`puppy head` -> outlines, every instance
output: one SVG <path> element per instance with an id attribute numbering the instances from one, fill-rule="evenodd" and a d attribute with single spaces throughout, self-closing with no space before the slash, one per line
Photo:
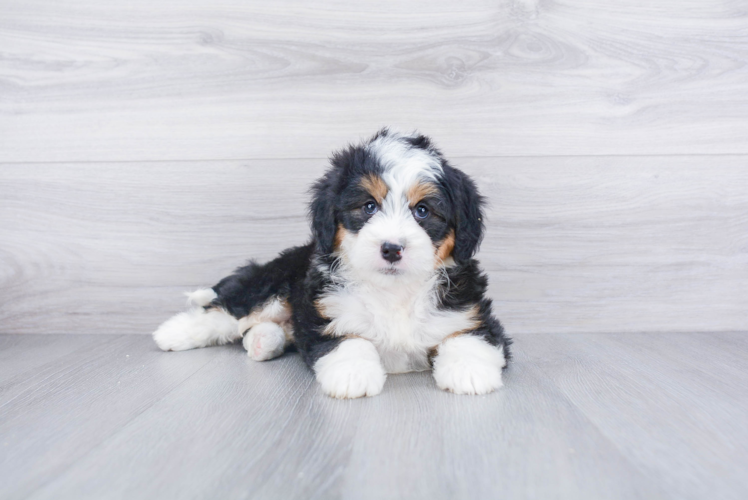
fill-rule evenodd
<path id="1" fill-rule="evenodd" d="M 430 275 L 435 268 L 452 259 L 459 263 L 470 259 L 477 250 L 484 230 L 482 210 L 483 200 L 471 179 L 450 165 L 425 136 L 397 134 L 384 129 L 364 144 L 350 147 L 335 154 L 331 160 L 332 167 L 314 186 L 311 206 L 312 226 L 319 251 L 324 254 L 334 254 L 362 278 L 379 280 Z"/>

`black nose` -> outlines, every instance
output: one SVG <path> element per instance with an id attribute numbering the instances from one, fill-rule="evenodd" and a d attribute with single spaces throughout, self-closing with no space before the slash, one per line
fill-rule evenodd
<path id="1" fill-rule="evenodd" d="M 382 257 L 386 260 L 391 263 L 401 260 L 402 256 L 401 253 L 403 249 L 403 246 L 387 242 L 386 242 L 381 246 L 381 251 Z"/>

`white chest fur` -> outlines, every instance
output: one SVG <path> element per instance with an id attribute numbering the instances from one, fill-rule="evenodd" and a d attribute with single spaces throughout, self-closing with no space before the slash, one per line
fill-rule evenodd
<path id="1" fill-rule="evenodd" d="M 327 293 L 319 301 L 319 306 L 331 320 L 326 333 L 337 336 L 355 335 L 371 341 L 379 352 L 383 365 L 388 373 L 429 370 L 428 350 L 437 345 L 446 337 L 454 333 L 475 328 L 476 322 L 475 308 L 464 311 L 442 311 L 437 308 L 436 286 L 437 276 L 419 284 L 397 283 L 383 288 L 366 283 L 342 286 Z"/>

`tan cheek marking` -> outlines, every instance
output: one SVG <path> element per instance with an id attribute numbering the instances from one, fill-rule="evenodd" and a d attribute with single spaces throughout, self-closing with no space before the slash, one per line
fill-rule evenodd
<path id="1" fill-rule="evenodd" d="M 380 206 L 388 192 L 388 188 L 385 182 L 378 176 L 369 173 L 368 175 L 364 176 L 360 182 L 361 187 L 367 191 L 375 200 Z"/>
<path id="2" fill-rule="evenodd" d="M 451 255 L 454 248 L 455 242 L 455 235 L 453 230 L 451 230 L 447 236 L 437 248 L 436 251 L 437 263 L 436 261 L 437 266 L 441 264 Z"/>
<path id="3" fill-rule="evenodd" d="M 407 194 L 409 205 L 412 208 L 419 202 L 428 196 L 437 194 L 437 190 L 436 186 L 432 183 L 428 182 L 420 182 L 410 187 Z"/>
<path id="4" fill-rule="evenodd" d="M 337 250 L 341 245 L 344 239 L 348 232 L 343 226 L 342 224 L 338 224 L 337 230 L 334 239 L 333 246 L 333 250 Z"/>

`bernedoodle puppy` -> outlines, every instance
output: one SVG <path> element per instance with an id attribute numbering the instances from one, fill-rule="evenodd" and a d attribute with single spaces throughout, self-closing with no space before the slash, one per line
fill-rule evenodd
<path id="1" fill-rule="evenodd" d="M 510 356 L 509 343 L 498 320 L 492 316 L 491 300 L 486 297 L 487 279 L 474 258 L 484 230 L 481 198 L 471 178 L 449 164 L 426 136 L 398 134 L 384 129 L 368 141 L 333 154 L 330 169 L 312 187 L 313 198 L 310 205 L 312 236 L 308 244 L 286 250 L 265 265 L 251 262 L 209 289 L 198 290 L 188 296 L 194 308 L 166 320 L 152 335 L 161 349 L 175 351 L 228 343 L 241 339 L 251 359 L 262 361 L 278 357 L 293 343 L 313 371 L 325 394 L 341 399 L 380 394 L 388 374 L 432 369 L 437 387 L 459 394 L 486 394 L 502 386 L 502 372 Z"/>

